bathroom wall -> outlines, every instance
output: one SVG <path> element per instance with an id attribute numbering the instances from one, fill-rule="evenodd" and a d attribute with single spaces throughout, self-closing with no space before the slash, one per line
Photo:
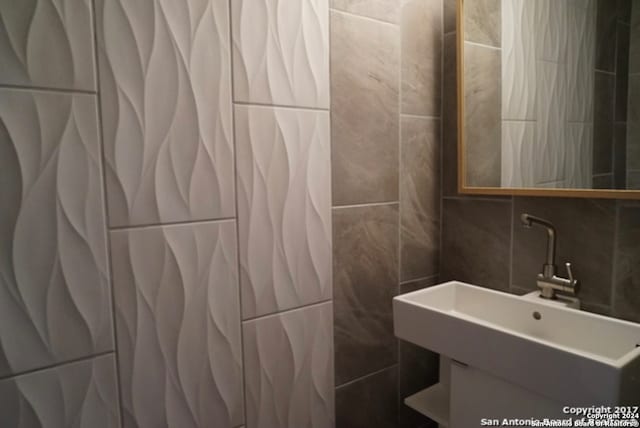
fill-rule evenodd
<path id="1" fill-rule="evenodd" d="M 442 0 L 302 0 L 216 0 L 176 1 L 36 0 L 29 2 L 0 2 L 0 404 L 3 421 L 12 426 L 179 427 L 432 426 L 431 422 L 403 406 L 401 399 L 437 381 L 437 357 L 393 337 L 391 297 L 438 281 L 440 227 L 441 87 L 443 13 Z"/>
<path id="2" fill-rule="evenodd" d="M 404 406 L 401 399 L 437 382 L 438 362 L 436 356 L 406 343 L 398 343 L 394 336 L 391 299 L 394 295 L 436 283 L 439 271 L 440 203 L 442 23 L 442 0 L 333 0 L 331 4 L 331 92 L 333 204 L 335 361 L 336 369 L 336 419 L 338 427 L 350 428 L 434 426 L 431 422 Z"/>
<path id="3" fill-rule="evenodd" d="M 595 36 L 596 45 L 595 52 L 595 95 L 593 150 L 593 188 L 607 188 L 626 189 L 627 99 L 628 97 L 630 31 L 631 9 L 633 1 L 629 0 L 620 1 L 616 3 L 598 0 L 595 7 L 597 14 Z"/>
<path id="4" fill-rule="evenodd" d="M 540 230 L 521 228 L 519 217 L 521 213 L 526 212 L 552 220 L 558 229 L 557 263 L 562 275 L 565 260 L 572 263 L 575 276 L 583 282 L 580 297 L 586 310 L 640 322 L 640 246 L 638 240 L 640 229 L 640 205 L 633 201 L 584 199 L 507 197 L 471 197 L 457 193 L 455 65 L 455 26 L 445 22 L 443 92 L 443 213 L 441 259 L 441 281 L 455 279 L 509 292 L 522 293 L 536 288 L 535 277 L 544 260 L 546 236 Z M 455 0 L 445 0 L 445 12 L 455 10 Z"/>
<path id="5" fill-rule="evenodd" d="M 86 427 L 215 427 L 334 426 L 334 421 L 329 34 L 329 0 L 281 1 L 218 0 L 174 1 L 39 0 L 30 2 L 0 1 L 0 372 L 0 412 L 3 426 Z"/>

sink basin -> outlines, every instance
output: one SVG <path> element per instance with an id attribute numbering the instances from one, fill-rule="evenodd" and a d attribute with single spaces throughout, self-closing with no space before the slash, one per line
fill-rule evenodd
<path id="1" fill-rule="evenodd" d="M 448 357 L 568 405 L 608 405 L 640 403 L 640 325 L 568 308 L 551 306 L 533 300 L 454 281 L 395 297 L 393 303 L 395 335 L 400 338 Z"/>

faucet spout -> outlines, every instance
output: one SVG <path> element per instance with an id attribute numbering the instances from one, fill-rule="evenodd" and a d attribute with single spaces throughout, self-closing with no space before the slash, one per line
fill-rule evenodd
<path id="1" fill-rule="evenodd" d="M 541 291 L 540 296 L 547 299 L 554 299 L 557 292 L 574 295 L 578 292 L 579 286 L 579 281 L 573 277 L 570 263 L 566 263 L 569 278 L 564 278 L 556 275 L 555 257 L 556 247 L 556 230 L 552 223 L 547 220 L 524 213 L 521 216 L 521 221 L 524 227 L 530 228 L 534 226 L 545 228 L 547 235 L 547 250 L 545 263 L 542 268 L 542 272 L 537 275 L 537 284 Z"/>
<path id="2" fill-rule="evenodd" d="M 546 262 L 543 270 L 551 276 L 555 275 L 555 263 L 556 241 L 556 230 L 552 223 L 547 220 L 525 213 L 521 215 L 522 224 L 529 229 L 535 225 L 546 229 L 548 239 L 547 241 Z"/>

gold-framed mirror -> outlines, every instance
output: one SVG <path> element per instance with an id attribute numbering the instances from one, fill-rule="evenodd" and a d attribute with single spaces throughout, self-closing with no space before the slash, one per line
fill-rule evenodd
<path id="1" fill-rule="evenodd" d="M 463 194 L 548 196 L 629 199 L 640 199 L 640 0 L 457 0 L 458 191 Z"/>

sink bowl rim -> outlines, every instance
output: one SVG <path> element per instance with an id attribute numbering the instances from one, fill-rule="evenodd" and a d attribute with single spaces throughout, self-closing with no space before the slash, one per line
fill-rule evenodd
<path id="1" fill-rule="evenodd" d="M 445 310 L 412 300 L 410 297 L 436 291 L 442 288 L 452 287 L 459 288 L 467 288 L 498 296 L 520 302 L 524 302 L 534 305 L 541 305 L 541 310 L 550 311 L 559 311 L 572 312 L 578 316 L 589 317 L 620 325 L 631 326 L 640 329 L 640 324 L 607 316 L 565 307 L 552 307 L 506 292 L 478 286 L 460 281 L 453 280 L 396 296 L 393 300 L 432 311 L 444 316 L 455 317 L 466 322 L 478 324 L 486 328 L 533 342 L 581 357 L 587 358 L 619 369 L 640 356 L 640 347 L 630 351 L 616 359 L 607 357 L 583 350 L 578 349 L 555 342 L 531 336 L 503 326 L 460 312 Z"/>

